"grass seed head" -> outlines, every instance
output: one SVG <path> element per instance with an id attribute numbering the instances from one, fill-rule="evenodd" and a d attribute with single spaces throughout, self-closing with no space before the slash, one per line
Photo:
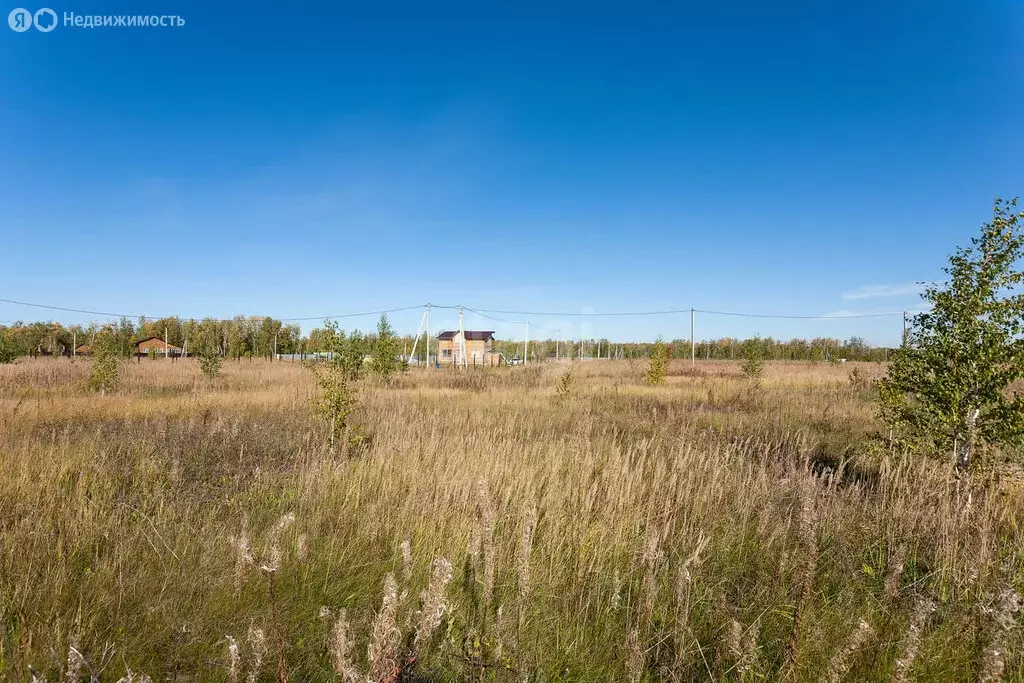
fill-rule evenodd
<path id="1" fill-rule="evenodd" d="M 901 543 L 893 552 L 888 564 L 888 568 L 885 579 L 885 594 L 890 599 L 895 599 L 899 596 L 901 589 L 901 578 L 907 557 L 908 548 L 906 543 Z"/>
<path id="2" fill-rule="evenodd" d="M 256 683 L 259 679 L 260 673 L 269 650 L 266 635 L 263 629 L 250 626 L 248 634 L 248 641 L 251 653 L 249 669 L 247 679 L 248 683 Z"/>
<path id="3" fill-rule="evenodd" d="M 451 563 L 446 558 L 440 557 L 434 560 L 431 577 L 427 590 L 421 594 L 421 608 L 418 616 L 414 640 L 414 648 L 418 648 L 428 641 L 442 619 L 447 608 L 446 603 L 446 596 L 447 588 L 454 575 Z"/>
<path id="4" fill-rule="evenodd" d="M 363 680 L 355 661 L 355 644 L 352 638 L 347 620 L 347 614 L 345 609 L 341 609 L 333 626 L 329 646 L 331 660 L 335 671 L 344 683 L 357 683 Z"/>
<path id="5" fill-rule="evenodd" d="M 397 660 L 401 634 L 397 625 L 398 589 L 394 574 L 390 573 L 385 578 L 382 605 L 373 622 L 368 650 L 370 665 L 370 680 L 376 683 L 383 683 L 392 681 L 397 672 Z"/>
<path id="6" fill-rule="evenodd" d="M 831 683 L 837 683 L 844 680 L 852 664 L 853 657 L 864 645 L 875 631 L 865 620 L 861 619 L 856 627 L 851 633 L 845 645 L 828 661 L 827 680 Z"/>
<path id="7" fill-rule="evenodd" d="M 634 625 L 629 631 L 627 635 L 626 651 L 626 657 L 627 679 L 632 683 L 639 683 L 643 675 L 644 669 L 646 665 L 646 653 L 642 645 L 639 628 Z"/>
<path id="8" fill-rule="evenodd" d="M 537 511 L 535 506 L 529 504 L 524 511 L 523 526 L 521 534 L 517 567 L 519 595 L 521 600 L 525 602 L 530 589 L 531 557 L 537 520 Z"/>
<path id="9" fill-rule="evenodd" d="M 900 656 L 896 661 L 894 666 L 893 681 L 897 683 L 904 683 L 908 681 L 922 641 L 923 634 L 929 615 L 935 611 L 935 605 L 931 600 L 921 599 L 916 603 L 901 650 Z"/>
<path id="10" fill-rule="evenodd" d="M 403 563 L 403 581 L 407 584 L 411 581 L 412 575 L 412 553 L 411 540 L 407 538 L 401 542 L 401 551 Z"/>
<path id="11" fill-rule="evenodd" d="M 239 647 L 235 638 L 231 636 L 227 636 L 228 648 L 228 679 L 229 683 L 237 683 L 239 679 L 241 665 L 241 661 Z"/>
<path id="12" fill-rule="evenodd" d="M 77 646 L 77 642 L 73 642 L 69 647 L 67 656 L 65 672 L 65 681 L 68 683 L 77 683 L 80 679 L 84 669 L 89 668 L 85 658 Z"/>

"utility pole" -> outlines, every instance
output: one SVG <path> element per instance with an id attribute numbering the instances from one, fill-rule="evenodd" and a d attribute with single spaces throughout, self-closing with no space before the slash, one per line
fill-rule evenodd
<path id="1" fill-rule="evenodd" d="M 524 354 L 524 358 L 523 362 L 524 366 L 528 363 L 529 347 L 529 321 L 525 321 L 525 331 Z"/>
<path id="2" fill-rule="evenodd" d="M 694 325 L 694 309 L 691 307 L 691 362 L 691 367 L 695 369 L 695 348 Z"/>
<path id="3" fill-rule="evenodd" d="M 77 342 L 77 332 L 73 330 L 73 339 L 72 358 L 76 358 Z"/>
<path id="4" fill-rule="evenodd" d="M 462 359 L 463 367 L 468 369 L 468 362 L 466 358 L 466 352 L 465 335 L 463 315 L 463 306 L 459 305 L 458 309 L 459 317 L 460 350 Z"/>
<path id="5" fill-rule="evenodd" d="M 273 352 L 274 356 L 273 360 L 277 360 L 278 348 L 278 337 L 280 330 L 280 326 L 275 333 L 274 342 L 274 350 Z"/>
<path id="6" fill-rule="evenodd" d="M 903 313 L 903 334 L 901 347 L 905 347 L 907 343 L 907 333 L 908 315 L 905 310 Z"/>
<path id="7" fill-rule="evenodd" d="M 431 304 L 428 303 L 426 306 L 426 351 L 425 364 L 429 366 L 430 346 L 430 312 Z"/>
<path id="8" fill-rule="evenodd" d="M 168 335 L 168 331 L 166 325 L 164 330 L 165 334 L 164 336 L 165 348 L 165 359 L 169 357 Z"/>
<path id="9" fill-rule="evenodd" d="M 557 334 L 556 339 L 556 361 L 560 360 L 559 359 L 559 346 L 561 334 L 561 329 L 555 330 L 556 334 Z"/>

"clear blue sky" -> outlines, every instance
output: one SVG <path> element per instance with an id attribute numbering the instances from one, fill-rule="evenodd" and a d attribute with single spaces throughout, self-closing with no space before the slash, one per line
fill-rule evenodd
<path id="1" fill-rule="evenodd" d="M 0 30 L 0 297 L 102 311 L 225 317 L 240 313 L 293 318 L 436 302 L 510 310 L 607 311 L 689 308 L 812 315 L 898 311 L 920 305 L 909 284 L 938 277 L 946 255 L 989 217 L 993 196 L 1024 195 L 1024 0 L 811 2 L 649 3 L 204 3 L 155 1 L 50 5 L 61 14 L 181 14 L 182 28 L 57 28 L 49 33 Z M 699 317 L 697 335 L 862 336 L 875 343 L 895 343 L 902 323 L 895 319 L 803 321 Z M 688 336 L 689 315 L 654 318 L 532 319 L 537 326 L 622 340 Z M 84 321 L 87 317 L 0 304 L 0 318 Z M 521 336 L 520 328 L 470 316 L 466 324 Z M 415 330 L 418 312 L 393 317 L 402 331 Z M 435 311 L 434 327 L 452 323 L 455 316 Z"/>

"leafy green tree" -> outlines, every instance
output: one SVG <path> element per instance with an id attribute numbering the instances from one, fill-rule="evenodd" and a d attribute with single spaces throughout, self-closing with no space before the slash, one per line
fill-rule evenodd
<path id="1" fill-rule="evenodd" d="M 745 376 L 752 379 L 760 378 L 763 374 L 765 361 L 769 354 L 769 350 L 770 340 L 765 340 L 757 336 L 753 338 L 745 341 L 743 345 L 743 355 L 744 359 L 741 368 Z"/>
<path id="2" fill-rule="evenodd" d="M 194 345 L 194 353 L 201 371 L 204 376 L 211 379 L 216 378 L 220 374 L 223 358 L 218 345 L 209 341 L 205 341 Z"/>
<path id="3" fill-rule="evenodd" d="M 257 348 L 261 351 L 263 356 L 268 356 L 274 352 L 274 346 L 275 338 L 279 337 L 282 326 L 281 322 L 270 317 L 263 317 L 259 322 L 256 330 L 257 340 Z"/>
<path id="4" fill-rule="evenodd" d="M 294 353 L 299 352 L 302 344 L 302 333 L 299 324 L 292 324 L 284 325 L 281 329 L 278 342 L 280 353 Z"/>
<path id="5" fill-rule="evenodd" d="M 358 406 L 357 387 L 356 383 L 361 374 L 365 345 L 362 335 L 355 331 L 347 335 L 332 321 L 325 321 L 325 326 L 321 331 L 318 342 L 331 354 L 323 361 L 308 362 L 306 367 L 312 372 L 317 385 L 318 391 L 313 403 L 314 411 L 326 423 L 328 445 L 332 450 L 340 444 L 353 448 L 365 443 L 367 439 L 366 433 L 352 421 L 352 413 Z"/>
<path id="6" fill-rule="evenodd" d="M 246 319 L 242 316 L 235 316 L 235 318 L 226 325 L 226 343 L 228 351 L 228 356 L 239 359 L 249 347 L 246 326 Z"/>
<path id="7" fill-rule="evenodd" d="M 311 339 L 316 332 L 316 341 L 311 344 L 311 350 L 321 353 L 326 352 L 330 354 L 330 359 L 340 370 L 348 381 L 356 381 L 362 376 L 364 363 L 368 344 L 367 340 L 358 330 L 354 330 L 348 334 L 341 330 L 335 321 L 325 321 L 325 327 L 311 331 Z"/>
<path id="8" fill-rule="evenodd" d="M 116 330 L 106 330 L 97 336 L 92 346 L 93 350 L 93 364 L 88 383 L 89 388 L 103 395 L 116 389 L 120 379 L 120 368 L 125 356 L 123 350 L 123 341 Z"/>
<path id="9" fill-rule="evenodd" d="M 136 338 L 137 331 L 133 323 L 130 319 L 122 317 L 116 325 L 106 328 L 106 332 L 113 347 L 113 352 L 120 358 L 127 358 L 131 356 L 134 350 L 134 342 Z"/>
<path id="10" fill-rule="evenodd" d="M 1019 289 L 1024 276 L 1018 266 L 1024 251 L 1024 214 L 1016 212 L 1017 201 L 995 201 L 992 221 L 984 225 L 969 247 L 957 249 L 944 270 L 950 278 L 945 284 L 927 287 L 923 296 L 932 309 L 914 316 L 905 346 L 896 352 L 885 378 L 879 382 L 880 415 L 891 428 L 893 444 L 915 451 L 951 458 L 958 470 L 965 470 L 979 461 L 978 452 L 984 446 L 1020 446 L 1024 440 L 1024 398 L 1012 385 L 1024 376 L 1024 298 Z"/>
<path id="11" fill-rule="evenodd" d="M 314 410 L 327 426 L 327 436 L 328 446 L 332 449 L 339 445 L 344 444 L 351 448 L 359 445 L 365 441 L 366 435 L 352 420 L 352 413 L 358 407 L 357 390 L 354 382 L 347 376 L 344 368 L 336 357 L 324 362 L 310 362 L 307 366 L 313 374 L 319 391 L 314 399 Z"/>
<path id="12" fill-rule="evenodd" d="M 207 319 L 195 326 L 191 333 L 192 352 L 195 356 L 201 371 L 205 376 L 212 379 L 219 375 L 223 359 L 219 326 L 215 320 Z"/>
<path id="13" fill-rule="evenodd" d="M 373 343 L 373 350 L 371 362 L 371 369 L 380 379 L 386 381 L 402 367 L 399 358 L 400 349 L 399 342 L 387 318 L 386 314 L 382 314 L 377 327 L 377 336 Z"/>
<path id="14" fill-rule="evenodd" d="M 653 385 L 659 385 L 665 382 L 668 361 L 670 353 L 670 349 L 659 337 L 656 341 L 650 353 L 648 368 L 645 379 L 648 384 Z"/>
<path id="15" fill-rule="evenodd" d="M 211 379 L 217 377 L 220 373 L 222 362 L 222 358 L 218 350 L 210 347 L 205 347 L 197 352 L 197 360 L 201 371 L 203 375 Z"/>
<path id="16" fill-rule="evenodd" d="M 11 363 L 21 354 L 21 350 L 7 334 L 0 333 L 0 364 L 4 364 Z"/>

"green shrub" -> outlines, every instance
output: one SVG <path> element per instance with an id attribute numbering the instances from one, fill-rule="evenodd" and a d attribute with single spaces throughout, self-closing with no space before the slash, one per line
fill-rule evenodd
<path id="1" fill-rule="evenodd" d="M 318 394 L 313 400 L 314 411 L 327 427 L 327 444 L 332 450 L 339 445 L 344 444 L 350 448 L 354 448 L 366 442 L 366 433 L 352 421 L 352 413 L 358 404 L 356 387 L 348 377 L 342 365 L 332 360 L 320 363 L 313 362 L 307 365 L 313 374 L 318 388 Z"/>
<path id="2" fill-rule="evenodd" d="M 204 376 L 212 379 L 218 376 L 221 370 L 222 358 L 217 348 L 203 347 L 197 354 L 197 359 L 200 369 Z"/>
<path id="3" fill-rule="evenodd" d="M 648 368 L 646 375 L 646 383 L 652 385 L 659 385 L 665 382 L 669 353 L 668 347 L 659 336 L 650 354 Z"/>
<path id="4" fill-rule="evenodd" d="M 364 430 L 353 422 L 352 415 L 358 404 L 356 383 L 362 373 L 365 343 L 364 337 L 355 332 L 347 335 L 332 321 L 325 321 L 327 333 L 326 346 L 331 355 L 327 360 L 320 362 L 310 362 L 305 366 L 313 373 L 318 389 L 317 395 L 313 400 L 314 413 L 327 425 L 327 444 L 332 450 L 341 444 L 351 449 L 368 443 L 368 437 Z M 386 378 L 390 373 L 382 365 L 374 366 L 379 376 Z M 383 315 L 378 330 L 387 334 L 390 329 Z M 397 343 L 395 341 L 396 355 L 392 357 L 397 367 Z"/>
<path id="5" fill-rule="evenodd" d="M 120 379 L 120 368 L 124 358 L 117 339 L 109 333 L 103 333 L 98 336 L 93 344 L 93 365 L 87 386 L 103 395 L 116 389 Z"/>
<path id="6" fill-rule="evenodd" d="M 382 314 L 378 324 L 377 337 L 374 341 L 371 365 L 372 370 L 381 380 L 386 381 L 397 372 L 409 366 L 399 359 L 399 344 L 387 318 L 386 314 Z"/>
<path id="7" fill-rule="evenodd" d="M 748 340 L 744 343 L 744 359 L 741 368 L 745 376 L 752 379 L 756 379 L 762 376 L 764 369 L 764 363 L 767 357 L 767 352 L 766 345 L 760 337 L 756 336 L 752 339 Z"/>
<path id="8" fill-rule="evenodd" d="M 12 363 L 15 359 L 21 355 L 20 348 L 11 341 L 4 335 L 0 335 L 0 364 Z"/>

